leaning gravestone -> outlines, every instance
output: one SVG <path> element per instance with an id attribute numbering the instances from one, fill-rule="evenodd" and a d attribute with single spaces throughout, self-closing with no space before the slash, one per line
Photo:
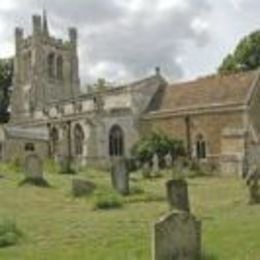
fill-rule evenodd
<path id="1" fill-rule="evenodd" d="M 167 199 L 171 210 L 174 209 L 190 212 L 189 198 L 188 193 L 188 188 L 187 183 L 185 180 L 181 179 L 173 179 L 175 180 L 171 180 L 166 183 L 167 195 Z"/>
<path id="2" fill-rule="evenodd" d="M 152 172 L 153 176 L 157 177 L 160 173 L 159 160 L 158 154 L 155 153 L 153 156 L 152 161 Z"/>
<path id="3" fill-rule="evenodd" d="M 129 174 L 126 163 L 125 159 L 121 157 L 117 157 L 119 158 L 113 158 L 112 161 L 112 169 L 111 173 L 112 185 L 114 189 L 122 195 L 128 195 L 129 193 Z"/>
<path id="4" fill-rule="evenodd" d="M 153 260 L 193 260 L 200 259 L 201 249 L 201 223 L 192 215 L 186 212 L 180 211 L 173 211 L 168 215 L 159 220 L 154 226 L 153 239 Z"/>

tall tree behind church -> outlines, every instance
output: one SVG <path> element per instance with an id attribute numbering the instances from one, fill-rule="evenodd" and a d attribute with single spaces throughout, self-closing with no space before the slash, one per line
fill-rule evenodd
<path id="1" fill-rule="evenodd" d="M 6 123 L 9 119 L 9 113 L 8 109 L 10 101 L 10 95 L 12 83 L 13 71 L 13 59 L 9 58 L 11 59 L 0 59 L 0 123 Z"/>
<path id="2" fill-rule="evenodd" d="M 234 53 L 228 55 L 224 59 L 220 67 L 219 68 L 219 72 L 223 74 L 252 70 L 256 69 L 260 67 L 260 30 L 252 33 L 242 39 L 237 46 L 234 52 Z"/>

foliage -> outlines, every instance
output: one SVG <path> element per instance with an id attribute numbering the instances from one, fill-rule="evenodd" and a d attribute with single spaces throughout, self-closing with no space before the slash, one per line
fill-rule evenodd
<path id="1" fill-rule="evenodd" d="M 161 132 L 154 132 L 149 135 L 144 137 L 137 142 L 134 146 L 132 150 L 132 155 L 137 159 L 142 162 L 147 162 L 151 161 L 154 154 L 158 154 L 159 158 L 161 159 L 167 154 L 170 152 L 173 156 L 174 158 L 185 155 L 185 150 L 183 144 L 184 143 L 180 140 L 174 139 Z"/>
<path id="2" fill-rule="evenodd" d="M 218 70 L 220 71 L 218 72 L 224 74 L 226 73 L 230 73 L 244 71 L 253 70 L 258 68 L 260 64 L 260 31 L 255 31 L 242 39 L 237 46 L 233 54 L 230 54 L 225 57 L 221 65 Z"/>
<path id="3" fill-rule="evenodd" d="M 13 72 L 13 59 L 1 59 L 0 62 L 0 122 L 2 122 L 2 123 L 7 121 L 9 117 L 8 112 L 8 108 L 10 100 L 10 89 L 12 84 Z"/>
<path id="4" fill-rule="evenodd" d="M 0 222 L 0 247 L 5 247 L 13 245 L 17 243 L 19 238 L 21 235 L 21 233 L 17 227 L 15 222 L 8 219 L 1 219 Z"/>
<path id="5" fill-rule="evenodd" d="M 105 192 L 98 193 L 96 196 L 94 209 L 101 209 L 105 210 L 110 209 L 117 209 L 122 207 L 123 205 L 123 200 L 120 195 L 119 195 L 116 193 L 111 191 L 112 192 Z"/>

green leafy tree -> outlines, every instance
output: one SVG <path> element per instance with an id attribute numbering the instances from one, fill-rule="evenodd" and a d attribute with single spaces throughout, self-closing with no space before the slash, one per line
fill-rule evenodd
<path id="1" fill-rule="evenodd" d="M 154 154 L 157 153 L 160 159 L 162 160 L 162 159 L 166 154 L 171 153 L 174 158 L 185 155 L 185 150 L 182 142 L 183 141 L 172 138 L 161 132 L 154 132 L 149 135 L 142 138 L 136 143 L 132 149 L 132 155 L 140 161 L 143 162 L 147 162 L 151 161 Z"/>
<path id="2" fill-rule="evenodd" d="M 8 108 L 10 100 L 10 89 L 12 85 L 13 71 L 13 59 L 1 59 L 0 62 L 0 123 L 2 123 L 8 121 L 9 116 L 8 112 Z"/>
<path id="3" fill-rule="evenodd" d="M 218 70 L 220 74 L 224 74 L 245 71 L 257 69 L 260 65 L 260 31 L 255 31 L 244 38 L 240 41 L 235 50 L 233 54 L 230 54 L 226 57 L 224 59 L 221 65 Z"/>

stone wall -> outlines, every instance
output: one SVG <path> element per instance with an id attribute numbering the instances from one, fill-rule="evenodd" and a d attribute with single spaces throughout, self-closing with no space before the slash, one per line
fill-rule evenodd
<path id="1" fill-rule="evenodd" d="M 49 147 L 48 142 L 35 140 L 21 139 L 17 139 L 11 138 L 13 139 L 8 139 L 5 141 L 3 149 L 4 149 L 4 160 L 7 161 L 12 161 L 17 160 L 21 163 L 23 163 L 26 156 L 32 152 L 33 152 L 39 156 L 42 160 L 46 160 L 48 158 L 49 152 Z M 34 149 L 34 151 L 31 150 L 25 147 L 29 144 L 29 146 L 33 145 Z"/>
<path id="2" fill-rule="evenodd" d="M 207 146 L 207 152 L 209 157 L 218 157 L 221 153 L 221 141 L 223 128 L 224 129 L 228 127 L 235 128 L 239 128 L 243 127 L 243 113 L 239 111 L 240 112 L 226 112 L 198 114 L 190 115 L 190 127 L 191 137 L 193 149 L 193 156 L 194 154 L 194 146 L 197 134 L 202 134 L 206 140 Z M 153 131 L 161 130 L 172 137 L 182 139 L 187 145 L 187 139 L 186 126 L 185 119 L 186 115 L 176 116 L 170 116 L 165 117 L 151 117 L 142 121 L 141 128 L 141 134 L 145 135 L 150 132 Z"/>

